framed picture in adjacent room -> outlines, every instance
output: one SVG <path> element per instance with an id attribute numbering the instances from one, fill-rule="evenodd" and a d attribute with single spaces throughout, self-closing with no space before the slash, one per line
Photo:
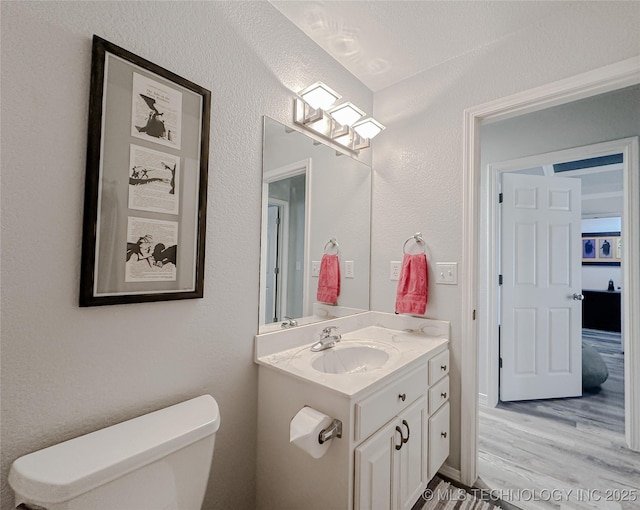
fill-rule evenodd
<path id="1" fill-rule="evenodd" d="M 94 35 L 92 57 L 80 292 L 80 306 L 90 306 L 194 298 L 203 297 L 205 238 L 211 96 L 210 91 L 99 37 Z"/>
<path id="2" fill-rule="evenodd" d="M 582 233 L 582 265 L 621 266 L 622 246 L 620 232 L 604 232 L 602 233 Z"/>

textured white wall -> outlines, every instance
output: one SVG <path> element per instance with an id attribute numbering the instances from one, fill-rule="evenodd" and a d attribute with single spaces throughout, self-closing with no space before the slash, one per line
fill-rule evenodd
<path id="1" fill-rule="evenodd" d="M 255 509 L 255 475 L 257 368 L 253 363 L 253 336 L 257 332 L 260 229 L 262 114 L 290 124 L 292 116 L 292 93 L 317 80 L 323 80 L 369 112 L 373 109 L 371 92 L 301 33 L 267 2 L 1 2 L 2 94 L 2 396 L 2 510 L 11 508 L 13 496 L 6 482 L 9 464 L 23 454 L 206 392 L 218 400 L 222 415 L 205 509 Z M 79 309 L 78 295 L 91 47 L 91 38 L 94 33 L 211 90 L 212 102 L 204 299 Z"/>
<path id="2" fill-rule="evenodd" d="M 428 246 L 428 258 L 431 268 L 437 261 L 461 263 L 462 259 L 463 113 L 464 109 L 628 58 L 640 53 L 640 34 L 637 29 L 640 7 L 638 2 L 586 2 L 579 5 L 570 4 L 556 16 L 522 30 L 504 39 L 426 71 L 375 94 L 375 116 L 388 128 L 374 143 L 374 183 L 372 249 L 372 309 L 390 312 L 394 307 L 395 282 L 389 282 L 389 262 L 400 258 L 403 241 L 418 230 L 423 233 Z M 462 300 L 460 286 L 437 286 L 431 283 L 426 317 L 451 321 L 452 335 L 451 399 L 452 405 L 452 437 L 449 464 L 456 469 L 460 463 L 460 366 L 461 344 L 460 311 Z M 433 282 L 433 268 L 428 275 Z"/>

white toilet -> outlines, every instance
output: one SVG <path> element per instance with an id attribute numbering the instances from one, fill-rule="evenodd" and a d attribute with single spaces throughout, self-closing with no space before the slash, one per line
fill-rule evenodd
<path id="1" fill-rule="evenodd" d="M 16 495 L 15 508 L 42 510 L 201 510 L 211 466 L 216 432 L 220 424 L 219 410 L 215 399 L 207 394 L 175 405 L 50 447 L 24 456 L 16 460 L 11 467 L 8 480 Z"/>

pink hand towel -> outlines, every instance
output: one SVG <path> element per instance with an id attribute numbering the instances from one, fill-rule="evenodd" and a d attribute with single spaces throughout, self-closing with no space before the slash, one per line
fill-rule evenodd
<path id="1" fill-rule="evenodd" d="M 322 303 L 335 304 L 340 293 L 340 268 L 339 259 L 337 254 L 324 254 L 321 260 L 317 294 L 317 300 Z"/>
<path id="2" fill-rule="evenodd" d="M 426 255 L 422 253 L 420 254 L 404 254 L 402 264 L 401 272 L 398 283 L 395 309 L 396 313 L 406 313 L 419 315 L 423 315 L 426 309 L 428 290 L 428 276 Z"/>

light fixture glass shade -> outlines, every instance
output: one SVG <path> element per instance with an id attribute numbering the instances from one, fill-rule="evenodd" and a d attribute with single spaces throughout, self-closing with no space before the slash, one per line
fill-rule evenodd
<path id="1" fill-rule="evenodd" d="M 330 115 L 340 124 L 346 126 L 351 126 L 366 114 L 361 110 L 350 102 L 346 102 L 337 106 L 329 111 Z"/>
<path id="2" fill-rule="evenodd" d="M 322 82 L 317 82 L 297 93 L 301 98 L 314 109 L 320 108 L 326 110 L 338 100 L 343 97 Z"/>
<path id="3" fill-rule="evenodd" d="M 369 118 L 364 120 L 353 125 L 353 129 L 360 135 L 365 138 L 371 139 L 381 132 L 385 127 L 373 118 Z"/>

